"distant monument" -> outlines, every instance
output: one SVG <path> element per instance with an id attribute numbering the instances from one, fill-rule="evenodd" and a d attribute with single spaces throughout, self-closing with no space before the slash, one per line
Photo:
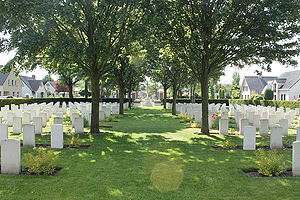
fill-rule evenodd
<path id="1" fill-rule="evenodd" d="M 154 104 L 149 97 L 149 93 L 148 86 L 149 85 L 147 80 L 146 91 L 147 91 L 147 95 L 143 102 L 141 102 L 141 105 L 144 106 L 154 106 Z"/>

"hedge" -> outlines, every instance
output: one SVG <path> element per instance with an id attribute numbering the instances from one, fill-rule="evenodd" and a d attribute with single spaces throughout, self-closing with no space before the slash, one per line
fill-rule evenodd
<path id="1" fill-rule="evenodd" d="M 300 101 L 287 101 L 261 100 L 253 100 L 235 99 L 211 99 L 210 98 L 209 103 L 213 103 L 218 104 L 216 103 L 224 104 L 224 102 L 227 106 L 230 104 L 237 104 L 254 105 L 269 106 L 279 108 L 279 107 L 295 109 L 293 108 L 300 108 Z M 176 102 L 179 103 L 191 103 L 191 99 L 178 98 Z M 202 99 L 198 99 L 194 102 L 197 103 L 202 103 Z M 169 103 L 172 103 L 172 99 L 167 99 L 168 104 Z"/>
<path id="2" fill-rule="evenodd" d="M 225 105 L 229 106 L 229 100 L 227 99 L 210 99 L 209 102 L 209 104 L 215 103 L 216 104 L 220 103 L 221 104 L 227 104 Z M 185 98 L 179 98 L 175 101 L 178 103 L 191 103 L 191 99 Z M 196 98 L 195 103 L 202 103 L 202 100 L 201 99 L 197 99 Z M 167 99 L 167 100 L 168 103 L 172 103 L 173 100 L 171 99 Z"/>
<path id="3" fill-rule="evenodd" d="M 279 108 L 279 107 L 295 109 L 293 108 L 300 108 L 300 101 L 287 101 L 269 100 L 250 100 L 236 99 L 232 99 L 228 101 L 231 103 L 229 104 L 238 104 L 253 105 L 258 106 L 256 105 L 267 106 L 265 107 L 269 106 Z"/>
<path id="4" fill-rule="evenodd" d="M 27 104 L 39 103 L 37 104 L 44 103 L 51 103 L 51 102 L 55 103 L 59 102 L 61 105 L 64 101 L 65 102 L 68 104 L 70 102 L 74 103 L 76 102 L 80 103 L 81 102 L 91 102 L 92 99 L 90 98 L 8 98 L 6 99 L 0 99 L 0 107 L 7 105 L 16 104 L 14 105 Z M 106 98 L 99 101 L 104 102 L 118 103 L 120 99 L 116 98 Z M 125 103 L 129 101 L 129 99 L 125 98 L 124 101 Z"/>

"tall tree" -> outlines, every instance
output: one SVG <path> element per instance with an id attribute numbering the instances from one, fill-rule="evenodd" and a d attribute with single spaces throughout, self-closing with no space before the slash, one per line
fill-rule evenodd
<path id="1" fill-rule="evenodd" d="M 23 68 L 31 69 L 38 65 L 40 61 L 46 59 L 53 60 L 60 59 L 66 56 L 77 64 L 80 69 L 84 70 L 89 77 L 91 82 L 92 98 L 92 115 L 91 132 L 95 133 L 99 133 L 99 113 L 100 91 L 100 81 L 101 77 L 110 71 L 114 66 L 123 46 L 127 43 L 131 41 L 134 31 L 140 24 L 142 18 L 141 1 L 135 0 L 112 1 L 108 0 L 56 0 L 46 1 L 30 0 L 26 1 L 10 0 L 0 1 L 0 32 L 10 33 L 11 37 L 8 41 L 1 40 L 0 47 L 7 50 L 16 49 L 16 55 L 11 63 Z"/>
<path id="2" fill-rule="evenodd" d="M 277 61 L 285 65 L 294 65 L 297 63 L 292 57 L 299 54 L 299 42 L 295 39 L 299 32 L 300 20 L 299 10 L 300 4 L 299 0 L 291 0 L 287 1 L 275 0 L 264 1 L 260 0 L 201 0 L 197 1 L 185 0 L 177 0 L 175 1 L 154 1 L 152 10 L 155 14 L 155 18 L 154 22 L 158 28 L 155 30 L 163 32 L 164 40 L 168 40 L 173 49 L 177 49 L 180 56 L 193 72 L 201 84 L 202 102 L 202 133 L 209 134 L 208 117 L 208 87 L 210 79 L 214 77 L 216 72 L 222 71 L 228 66 L 235 66 L 242 67 L 246 65 L 257 64 L 261 65 L 263 69 L 269 70 L 272 63 Z"/>
<path id="3" fill-rule="evenodd" d="M 240 83 L 240 76 L 239 72 L 234 72 L 232 76 L 233 81 L 232 79 L 232 85 L 239 85 Z"/>

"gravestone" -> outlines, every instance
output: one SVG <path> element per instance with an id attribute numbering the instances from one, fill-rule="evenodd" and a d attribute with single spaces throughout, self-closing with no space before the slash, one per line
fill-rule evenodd
<path id="1" fill-rule="evenodd" d="M 228 121 L 230 120 L 226 119 L 220 119 L 219 124 L 219 133 L 222 135 L 228 135 Z"/>
<path id="2" fill-rule="evenodd" d="M 20 146 L 20 140 L 14 139 L 6 139 L 4 140 L 0 140 L 1 146 L 1 173 L 4 174 L 19 174 L 21 170 L 21 165 Z"/>
<path id="3" fill-rule="evenodd" d="M 297 133 L 296 140 L 296 141 L 300 141 L 300 127 L 297 128 L 297 132 L 296 135 Z"/>
<path id="4" fill-rule="evenodd" d="M 260 122 L 259 130 L 260 136 L 268 136 L 269 126 L 269 120 L 267 119 L 261 119 Z"/>
<path id="5" fill-rule="evenodd" d="M 244 133 L 243 146 L 243 150 L 255 150 L 256 148 L 256 127 L 252 126 L 246 126 L 244 129 Z"/>
<path id="6" fill-rule="evenodd" d="M 0 140 L 3 140 L 8 139 L 8 125 L 6 124 L 0 124 Z"/>
<path id="7" fill-rule="evenodd" d="M 300 176 L 300 141 L 295 141 L 294 143 L 293 141 L 293 145 L 292 160 L 292 175 L 295 176 Z"/>
<path id="8" fill-rule="evenodd" d="M 74 120 L 74 122 L 75 134 L 84 133 L 84 121 L 82 117 L 76 117 Z"/>
<path id="9" fill-rule="evenodd" d="M 29 124 L 25 124 L 23 128 L 23 146 L 26 147 L 33 147 L 31 148 L 35 147 L 35 129 L 34 125 Z"/>
<path id="10" fill-rule="evenodd" d="M 284 128 L 283 129 L 283 136 L 288 136 L 288 120 L 286 119 L 281 119 L 279 123 L 280 123 L 280 127 Z"/>
<path id="11" fill-rule="evenodd" d="M 63 130 L 63 126 L 60 124 L 55 124 L 51 126 L 51 148 L 63 148 L 64 143 Z"/>
<path id="12" fill-rule="evenodd" d="M 240 119 L 239 127 L 239 131 L 240 135 L 244 135 L 244 128 L 247 126 L 249 126 L 249 120 L 247 119 Z"/>
<path id="13" fill-rule="evenodd" d="M 257 128 L 261 127 L 260 126 L 260 116 L 261 115 L 255 114 L 253 118 L 253 126 L 255 126 Z"/>
<path id="14" fill-rule="evenodd" d="M 270 148 L 273 149 L 282 149 L 283 147 L 282 137 L 283 129 L 282 127 L 271 127 L 270 144 Z"/>
<path id="15" fill-rule="evenodd" d="M 54 124 L 63 124 L 63 118 L 61 117 L 54 117 Z"/>
<path id="16" fill-rule="evenodd" d="M 22 118 L 20 117 L 14 117 L 13 120 L 13 132 L 14 134 L 18 133 L 22 133 Z"/>
<path id="17" fill-rule="evenodd" d="M 42 134 L 42 117 L 33 117 L 33 122 L 35 134 Z"/>

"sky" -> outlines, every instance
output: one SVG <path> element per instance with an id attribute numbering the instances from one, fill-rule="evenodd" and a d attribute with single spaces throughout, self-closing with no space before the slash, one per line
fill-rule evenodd
<path id="1" fill-rule="evenodd" d="M 220 82 L 223 84 L 231 84 L 232 82 L 232 74 L 236 71 L 240 73 L 241 79 L 242 81 L 242 77 L 247 76 L 256 75 L 255 72 L 256 70 L 261 69 L 257 66 L 252 66 L 254 67 L 246 67 L 242 69 L 238 69 L 233 67 L 227 67 L 225 71 L 225 76 L 221 76 Z M 269 72 L 263 71 L 262 75 L 265 76 L 278 76 L 283 73 L 289 71 L 297 70 L 299 69 L 300 71 L 300 67 L 296 68 L 292 67 L 286 67 L 281 65 L 277 63 L 276 63 L 272 65 L 272 72 Z M 36 78 L 41 80 L 48 72 L 44 69 L 39 68 L 31 72 L 25 72 L 25 71 L 20 73 L 21 75 L 25 75 L 30 76 L 35 74 Z M 4 65 L 11 59 L 12 59 L 15 53 L 13 51 L 9 53 L 0 53 L 0 65 Z M 300 57 L 296 57 L 299 63 L 300 65 Z M 56 80 L 57 76 L 53 75 L 52 78 Z"/>

